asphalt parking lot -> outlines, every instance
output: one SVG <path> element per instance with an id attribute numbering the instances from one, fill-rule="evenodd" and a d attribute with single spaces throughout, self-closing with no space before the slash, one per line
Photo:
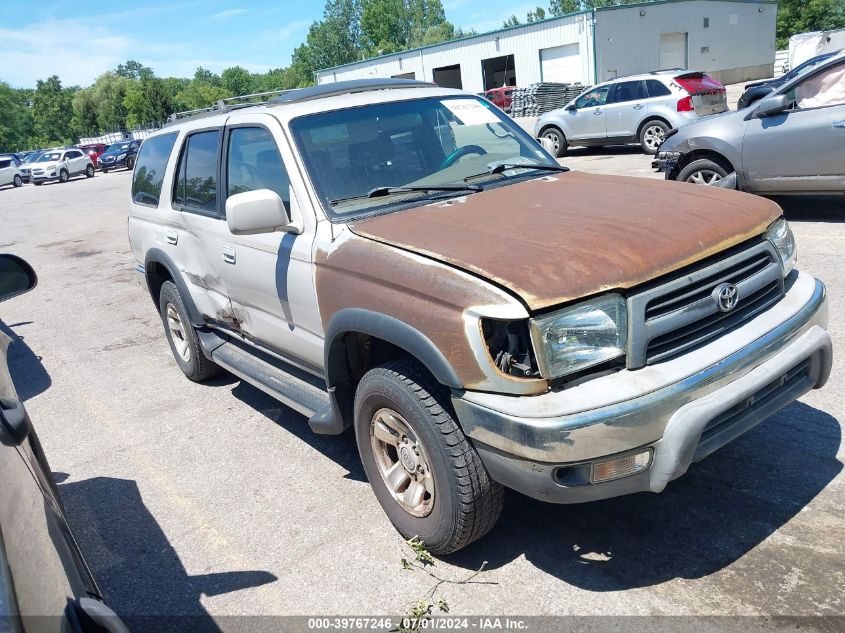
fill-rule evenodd
<path id="1" fill-rule="evenodd" d="M 0 191 L 0 251 L 21 255 L 35 267 L 41 280 L 35 291 L 0 305 L 0 328 L 18 339 L 11 349 L 11 371 L 50 460 L 75 533 L 110 605 L 121 615 L 190 615 L 207 630 L 227 629 L 227 614 L 399 614 L 434 584 L 430 576 L 401 569 L 402 540 L 388 522 L 365 481 L 351 432 L 339 438 L 312 435 L 304 418 L 231 375 L 202 386 L 185 380 L 170 354 L 155 307 L 135 280 L 126 231 L 129 173 L 119 172 L 66 183 Z M 579 506 L 550 506 L 510 493 L 499 525 L 483 540 L 437 564 L 437 575 L 460 580 L 487 561 L 481 584 L 441 586 L 453 614 L 702 615 L 845 615 L 845 478 L 842 473 L 845 374 L 836 362 L 830 382 L 699 464 L 660 495 L 646 493 Z M 788 200 L 785 205 L 799 244 L 799 266 L 826 281 L 830 299 L 830 329 L 836 349 L 845 351 L 845 198 Z M 575 150 L 561 162 L 575 169 L 651 177 L 650 158 L 633 149 Z"/>

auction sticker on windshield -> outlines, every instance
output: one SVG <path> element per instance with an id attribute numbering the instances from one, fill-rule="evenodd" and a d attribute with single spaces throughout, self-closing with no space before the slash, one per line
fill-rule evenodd
<path id="1" fill-rule="evenodd" d="M 441 103 L 458 118 L 461 123 L 465 125 L 478 125 L 490 123 L 500 123 L 499 118 L 489 109 L 480 102 L 474 99 L 451 99 L 449 100 L 442 100 Z"/>

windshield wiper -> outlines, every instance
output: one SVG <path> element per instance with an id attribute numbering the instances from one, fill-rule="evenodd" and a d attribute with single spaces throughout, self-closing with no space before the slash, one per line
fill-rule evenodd
<path id="1" fill-rule="evenodd" d="M 480 191 L 484 188 L 478 185 L 435 185 L 430 186 L 404 186 L 392 187 L 388 186 L 373 188 L 367 195 L 368 198 L 380 197 L 396 193 L 412 192 L 419 191 L 425 192 L 432 191 L 471 191 L 475 192 Z"/>
<path id="2" fill-rule="evenodd" d="M 479 185 L 473 185 L 468 184 L 464 185 L 400 186 L 387 186 L 377 187 L 371 190 L 366 194 L 331 200 L 329 202 L 331 205 L 356 200 L 381 197 L 397 193 L 416 192 L 462 192 L 466 191 L 473 192 L 478 192 L 484 189 Z"/>
<path id="3" fill-rule="evenodd" d="M 532 169 L 548 171 L 565 172 L 571 171 L 570 169 L 560 165 L 538 164 L 505 163 L 499 163 L 491 167 L 488 173 L 491 174 L 498 174 L 510 169 L 522 168 L 523 169 Z"/>

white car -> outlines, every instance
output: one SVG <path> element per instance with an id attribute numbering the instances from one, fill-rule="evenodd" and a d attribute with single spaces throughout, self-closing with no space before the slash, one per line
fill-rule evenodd
<path id="1" fill-rule="evenodd" d="M 17 188 L 22 186 L 23 182 L 20 171 L 14 161 L 10 158 L 2 158 L 0 161 L 0 187 L 8 185 L 12 185 Z"/>
<path id="2" fill-rule="evenodd" d="M 95 169 L 89 156 L 77 148 L 67 148 L 47 151 L 34 162 L 31 171 L 31 181 L 37 186 L 52 181 L 67 182 L 71 177 L 83 175 L 89 178 L 94 177 Z"/>

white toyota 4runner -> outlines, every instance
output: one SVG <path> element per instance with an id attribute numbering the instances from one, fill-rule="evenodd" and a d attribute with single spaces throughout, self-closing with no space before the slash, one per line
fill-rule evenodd
<path id="1" fill-rule="evenodd" d="M 501 512 L 504 486 L 552 503 L 576 503 L 642 491 L 658 492 L 686 469 L 810 390 L 826 383 L 832 360 L 824 285 L 796 268 L 796 243 L 778 205 L 762 198 L 715 188 L 570 172 L 493 104 L 466 93 L 408 80 L 361 80 L 286 92 L 262 105 L 225 103 L 197 116 L 176 119 L 144 141 L 136 160 L 128 230 L 140 277 L 159 311 L 177 363 L 190 380 L 201 381 L 224 368 L 307 416 L 313 432 L 338 435 L 353 426 L 363 465 L 380 504 L 401 534 L 420 537 L 435 554 L 455 551 L 488 532 Z"/>

